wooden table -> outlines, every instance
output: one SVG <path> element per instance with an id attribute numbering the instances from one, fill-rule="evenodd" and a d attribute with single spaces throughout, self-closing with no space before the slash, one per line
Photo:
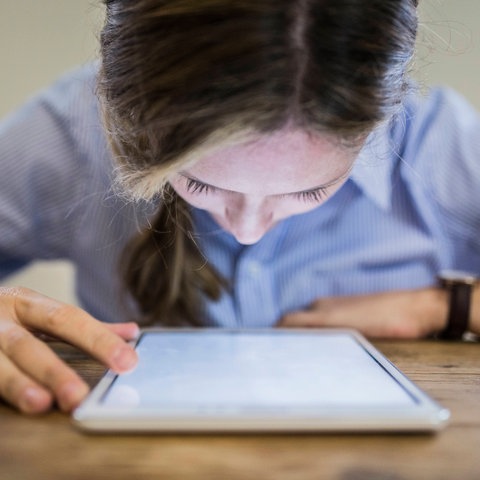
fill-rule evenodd
<path id="1" fill-rule="evenodd" d="M 447 343 L 431 341 L 412 342 L 377 341 L 376 346 L 421 387 L 452 412 L 451 424 L 439 434 L 295 435 L 112 435 L 93 436 L 79 432 L 71 424 L 68 416 L 58 412 L 32 418 L 17 413 L 7 406 L 0 404 L 0 480 L 117 479 L 240 480 L 306 480 L 311 479 L 372 480 L 433 479 L 437 480 L 480 479 L 480 343 Z M 55 343 L 54 348 L 92 384 L 96 382 L 103 371 L 102 367 L 69 346 Z"/>

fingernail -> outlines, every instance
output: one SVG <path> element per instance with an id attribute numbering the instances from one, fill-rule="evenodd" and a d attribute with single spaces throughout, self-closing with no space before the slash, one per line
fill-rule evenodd
<path id="1" fill-rule="evenodd" d="M 61 387 L 59 394 L 59 402 L 62 409 L 69 411 L 80 403 L 88 392 L 88 388 L 86 385 L 80 384 L 76 382 L 70 382 Z"/>
<path id="2" fill-rule="evenodd" d="M 44 392 L 35 388 L 29 387 L 23 392 L 22 397 L 20 401 L 22 409 L 28 412 L 34 412 L 41 411 L 47 408 L 50 404 Z"/>
<path id="3" fill-rule="evenodd" d="M 140 329 L 138 325 L 137 324 L 133 324 L 132 330 L 132 339 L 137 339 L 140 333 Z"/>
<path id="4" fill-rule="evenodd" d="M 124 372 L 132 369 L 136 366 L 137 362 L 137 356 L 135 352 L 130 348 L 126 347 L 122 347 L 118 349 L 113 358 L 113 360 L 115 367 Z"/>

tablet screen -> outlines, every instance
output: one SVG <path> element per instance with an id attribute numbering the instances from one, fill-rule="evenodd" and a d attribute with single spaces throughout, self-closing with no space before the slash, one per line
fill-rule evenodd
<path id="1" fill-rule="evenodd" d="M 117 408 L 159 408 L 166 410 L 206 411 L 228 409 L 232 411 L 272 409 L 347 408 L 401 408 L 415 404 L 418 400 L 410 393 L 370 354 L 354 336 L 343 333 L 320 335 L 312 333 L 272 332 L 230 333 L 209 331 L 150 333 L 142 335 L 137 346 L 140 362 L 133 372 L 117 376 L 101 399 L 101 406 Z"/>

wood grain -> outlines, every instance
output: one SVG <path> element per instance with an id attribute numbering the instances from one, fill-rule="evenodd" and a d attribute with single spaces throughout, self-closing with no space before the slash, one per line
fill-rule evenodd
<path id="1" fill-rule="evenodd" d="M 227 480 L 254 479 L 264 480 L 325 479 L 352 480 L 457 479 L 478 480 L 480 476 L 480 458 L 478 454 L 480 443 L 480 343 L 465 343 L 378 341 L 376 346 L 424 390 L 452 411 L 451 424 L 439 434 L 297 435 L 85 435 L 71 425 L 69 417 L 57 411 L 33 418 L 19 414 L 7 406 L 0 404 L 0 480 L 124 479 Z M 56 343 L 52 347 L 93 386 L 105 369 L 70 346 Z"/>

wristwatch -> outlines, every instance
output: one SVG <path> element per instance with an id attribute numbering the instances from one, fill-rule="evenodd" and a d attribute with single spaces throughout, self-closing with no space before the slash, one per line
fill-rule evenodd
<path id="1" fill-rule="evenodd" d="M 462 339 L 464 334 L 467 330 L 469 325 L 470 311 L 472 292 L 475 285 L 478 281 L 478 277 L 471 273 L 467 272 L 451 270 L 441 271 L 438 278 L 441 287 L 449 293 L 449 307 L 447 324 L 446 328 L 437 335 L 437 338 L 448 340 L 457 340 Z"/>

